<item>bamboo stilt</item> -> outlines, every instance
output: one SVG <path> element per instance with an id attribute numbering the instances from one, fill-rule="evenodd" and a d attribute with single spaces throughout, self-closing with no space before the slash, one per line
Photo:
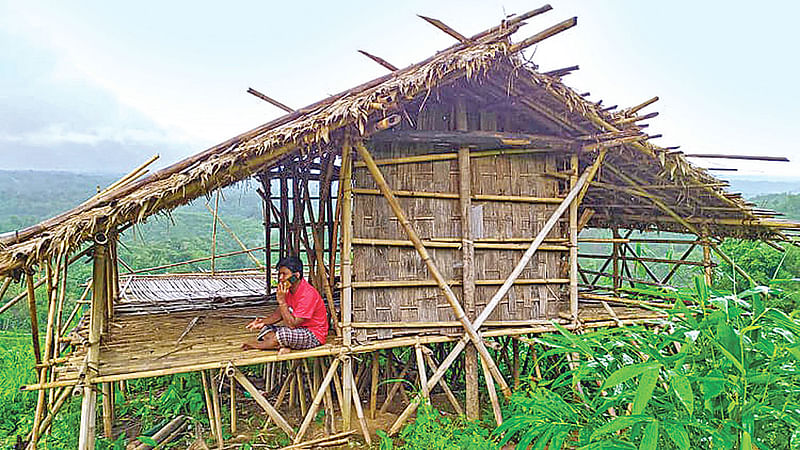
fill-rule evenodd
<path id="1" fill-rule="evenodd" d="M 513 371 L 513 385 L 515 390 L 519 388 L 520 384 L 520 375 L 519 352 L 519 343 L 516 339 L 512 339 Z"/>
<path id="2" fill-rule="evenodd" d="M 357 418 L 364 438 L 368 446 L 370 446 L 372 442 L 360 399 L 357 387 L 355 384 L 355 380 L 351 377 L 352 386 L 352 397 L 353 403 L 355 407 Z"/>
<path id="3" fill-rule="evenodd" d="M 415 352 L 418 374 L 419 374 L 420 388 L 422 395 L 426 400 L 430 401 L 430 392 L 428 388 L 427 378 L 428 379 L 423 358 L 421 345 L 418 342 L 415 346 Z"/>
<path id="4" fill-rule="evenodd" d="M 379 373 L 379 352 L 377 351 L 372 353 L 371 377 L 370 394 L 370 418 L 374 420 L 376 418 L 377 406 L 377 396 L 379 380 L 378 381 Z"/>
<path id="5" fill-rule="evenodd" d="M 578 311 L 578 216 L 579 202 L 582 200 L 579 195 L 570 205 L 569 211 L 569 293 L 570 313 L 574 321 L 577 321 Z M 573 188 L 577 182 L 579 170 L 579 159 L 577 155 L 571 156 L 571 166 L 573 174 L 570 178 L 570 187 Z M 514 385 L 518 384 L 518 375 L 517 377 Z"/>
<path id="6" fill-rule="evenodd" d="M 103 411 L 103 420 L 104 434 L 106 439 L 113 440 L 113 425 L 114 417 L 113 394 L 113 383 L 103 383 L 102 386 L 103 399 L 102 403 Z"/>
<path id="7" fill-rule="evenodd" d="M 31 324 L 31 328 L 33 348 L 36 364 L 40 364 L 42 359 L 39 338 L 38 316 L 36 307 L 35 288 L 33 280 L 33 272 L 31 271 L 26 274 L 27 297 L 28 299 Z"/>
<path id="8" fill-rule="evenodd" d="M 212 437 L 216 438 L 216 432 L 214 410 L 212 402 L 211 395 L 209 391 L 209 387 L 205 370 L 199 371 L 203 388 L 204 397 L 206 408 L 207 416 L 209 421 L 209 425 Z"/>
<path id="9" fill-rule="evenodd" d="M 237 421 L 238 421 L 236 405 L 236 389 L 233 380 L 229 380 L 229 387 L 230 409 L 230 426 L 231 434 L 235 436 L 237 433 L 238 427 Z"/>
<path id="10" fill-rule="evenodd" d="M 703 251 L 704 277 L 705 282 L 707 286 L 711 287 L 713 280 L 713 263 L 711 257 L 711 249 L 709 243 L 710 243 L 708 229 L 707 227 L 703 227 L 702 243 Z"/>
<path id="11" fill-rule="evenodd" d="M 284 430 L 291 439 L 294 435 L 294 431 L 285 419 L 280 414 L 264 397 L 250 381 L 234 365 L 229 365 L 228 372 L 230 376 L 233 376 L 236 381 L 246 390 L 275 422 L 280 428 Z"/>
<path id="12" fill-rule="evenodd" d="M 315 395 L 311 405 L 307 413 L 305 414 L 304 419 L 297 433 L 294 438 L 294 443 L 296 444 L 300 442 L 304 436 L 315 415 L 322 400 L 328 390 L 333 377 L 335 376 L 338 366 L 340 362 L 340 358 L 335 358 L 325 375 L 320 386 Z"/>
<path id="13" fill-rule="evenodd" d="M 492 377 L 489 371 L 488 367 L 483 358 L 481 358 L 481 366 L 483 370 L 484 378 L 487 386 L 487 390 L 489 395 L 495 419 L 498 426 L 502 425 L 503 420 L 499 402 Z"/>
<path id="14" fill-rule="evenodd" d="M 211 391 L 213 409 L 214 411 L 214 421 L 213 425 L 215 428 L 215 436 L 217 441 L 217 445 L 220 450 L 224 448 L 224 443 L 223 439 L 222 426 L 221 409 L 219 393 L 213 376 L 209 372 L 209 387 Z"/>

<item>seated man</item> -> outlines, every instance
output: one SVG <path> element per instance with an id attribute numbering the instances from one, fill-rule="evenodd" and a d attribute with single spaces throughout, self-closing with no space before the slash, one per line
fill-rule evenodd
<path id="1" fill-rule="evenodd" d="M 249 340 L 242 344 L 242 349 L 279 349 L 279 354 L 286 354 L 292 349 L 307 349 L 319 346 L 325 343 L 328 331 L 328 319 L 325 304 L 317 290 L 302 278 L 303 266 L 302 262 L 297 256 L 290 256 L 281 259 L 277 264 L 278 274 L 277 298 L 278 308 L 271 314 L 263 318 L 256 318 L 247 325 L 247 329 L 261 330 L 257 338 Z M 284 326 L 273 325 L 282 321 Z"/>

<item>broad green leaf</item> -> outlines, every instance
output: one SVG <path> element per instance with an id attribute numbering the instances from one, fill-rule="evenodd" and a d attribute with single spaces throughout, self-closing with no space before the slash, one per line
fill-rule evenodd
<path id="1" fill-rule="evenodd" d="M 682 424 L 671 422 L 665 422 L 664 427 L 667 434 L 679 450 L 688 450 L 690 447 L 689 435 L 685 428 Z"/>
<path id="2" fill-rule="evenodd" d="M 786 348 L 791 355 L 795 357 L 799 362 L 800 360 L 800 344 Z"/>
<path id="3" fill-rule="evenodd" d="M 741 362 L 723 346 L 718 342 L 715 341 L 715 343 L 718 348 L 726 358 L 730 360 L 733 364 L 744 376 L 745 370 Z"/>
<path id="4" fill-rule="evenodd" d="M 647 421 L 652 421 L 653 417 L 639 415 L 637 416 L 630 415 L 626 416 L 619 416 L 594 430 L 589 439 L 593 441 L 598 437 L 604 434 L 612 433 L 632 426 L 637 423 Z"/>
<path id="5" fill-rule="evenodd" d="M 633 415 L 638 415 L 643 413 L 648 403 L 652 397 L 655 386 L 658 379 L 659 369 L 658 367 L 653 367 L 642 373 L 639 382 L 639 386 L 634 397 L 632 412 Z"/>
<path id="6" fill-rule="evenodd" d="M 605 381 L 601 387 L 601 391 L 618 385 L 630 379 L 638 376 L 644 372 L 655 367 L 660 367 L 660 364 L 652 362 L 644 363 L 625 366 L 612 373 Z"/>
<path id="7" fill-rule="evenodd" d="M 657 448 L 659 432 L 659 421 L 653 421 L 648 424 L 645 429 L 643 435 L 639 448 L 639 450 L 653 450 Z"/>
<path id="8" fill-rule="evenodd" d="M 699 299 L 703 305 L 709 298 L 709 294 L 708 287 L 705 281 L 704 277 L 696 276 L 694 282 L 695 280 L 695 285 Z"/>
<path id="9" fill-rule="evenodd" d="M 686 376 L 679 374 L 673 374 L 670 379 L 670 384 L 680 401 L 686 408 L 690 416 L 693 415 L 693 404 L 694 398 L 691 384 Z"/>

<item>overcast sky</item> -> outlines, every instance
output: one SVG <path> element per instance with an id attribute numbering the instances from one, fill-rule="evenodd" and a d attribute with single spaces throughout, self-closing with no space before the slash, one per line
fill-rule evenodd
<path id="1" fill-rule="evenodd" d="M 544 2 L 484 0 L 480 1 L 224 2 L 137 1 L 15 2 L 0 0 L 0 169 L 84 170 L 98 172 L 127 172 L 158 152 L 163 166 L 282 115 L 281 111 L 245 92 L 251 86 L 291 106 L 300 107 L 385 73 L 383 68 L 355 52 L 363 48 L 402 68 L 454 43 L 452 39 L 416 17 L 415 13 L 436 17 L 468 36 L 499 23 L 505 14 L 520 13 L 541 6 Z M 569 85 L 608 105 L 632 106 L 658 94 L 662 99 L 646 111 L 660 111 L 647 132 L 665 134 L 657 143 L 664 146 L 680 145 L 686 153 L 721 153 L 789 156 L 793 163 L 758 163 L 721 160 L 695 160 L 701 166 L 740 168 L 740 173 L 766 177 L 800 175 L 800 151 L 796 143 L 800 95 L 797 87 L 800 2 L 670 1 L 552 1 L 554 10 L 531 20 L 513 39 L 519 40 L 571 16 L 578 16 L 578 26 L 529 50 L 543 71 L 578 64 L 581 70 L 564 78 Z"/>

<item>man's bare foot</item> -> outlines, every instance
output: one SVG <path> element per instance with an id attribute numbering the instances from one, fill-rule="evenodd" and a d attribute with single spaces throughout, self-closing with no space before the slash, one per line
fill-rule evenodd
<path id="1" fill-rule="evenodd" d="M 248 342 L 243 342 L 241 346 L 241 350 L 249 350 L 253 348 Z"/>
<path id="2" fill-rule="evenodd" d="M 289 354 L 291 351 L 291 349 L 287 347 L 281 347 L 278 351 L 278 355 L 282 355 Z"/>

